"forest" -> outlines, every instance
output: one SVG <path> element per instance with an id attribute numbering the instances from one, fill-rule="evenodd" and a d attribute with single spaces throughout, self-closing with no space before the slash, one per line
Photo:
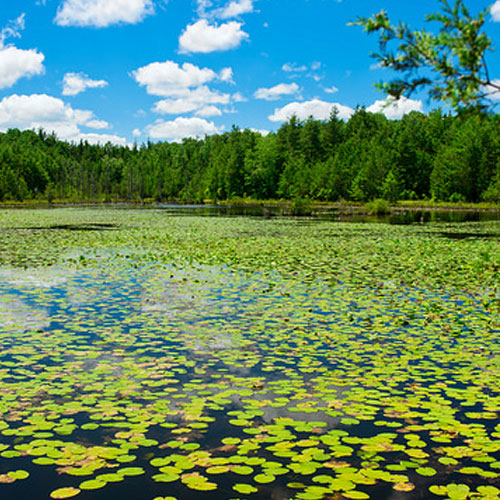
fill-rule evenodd
<path id="1" fill-rule="evenodd" d="M 196 203 L 244 198 L 249 200 L 300 199 L 335 202 L 340 200 L 362 202 L 380 198 L 393 202 L 400 200 L 430 200 L 460 202 L 500 202 L 500 120 L 497 114 L 471 113 L 450 115 L 438 110 L 427 113 L 411 112 L 399 120 L 389 120 L 382 113 L 374 114 L 359 107 L 348 121 L 342 121 L 334 111 L 328 121 L 290 119 L 275 132 L 264 136 L 256 132 L 235 127 L 228 132 L 199 139 L 184 139 L 181 143 L 149 142 L 131 147 L 64 142 L 44 131 L 22 131 L 11 129 L 0 135 L 0 202 L 37 200 L 83 202 L 140 201 L 148 200 Z"/>

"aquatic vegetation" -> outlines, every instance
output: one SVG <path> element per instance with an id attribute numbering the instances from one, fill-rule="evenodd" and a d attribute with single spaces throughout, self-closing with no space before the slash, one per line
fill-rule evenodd
<path id="1" fill-rule="evenodd" d="M 0 484 L 0 490 L 27 499 L 35 487 L 41 498 L 93 498 L 133 496 L 147 499 L 204 498 L 227 500 L 235 498 L 354 499 L 420 498 L 493 499 L 500 497 L 500 293 L 498 289 L 500 245 L 488 235 L 500 233 L 500 222 L 406 226 L 368 225 L 278 219 L 167 217 L 159 210 L 62 209 L 42 211 L 4 211 L 0 220 Z M 102 223 L 119 229 L 111 231 L 87 230 Z"/>

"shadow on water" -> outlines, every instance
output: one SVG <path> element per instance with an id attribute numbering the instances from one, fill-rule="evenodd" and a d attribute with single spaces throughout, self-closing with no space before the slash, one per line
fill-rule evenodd
<path id="1" fill-rule="evenodd" d="M 40 230 L 73 231 L 112 231 L 120 229 L 119 225 L 107 223 L 84 223 L 80 224 L 61 224 L 45 226 L 33 227 L 27 229 L 34 230 Z"/>
<path id="2" fill-rule="evenodd" d="M 440 232 L 439 235 L 446 238 L 456 240 L 461 240 L 474 238 L 475 239 L 493 239 L 495 238 L 500 239 L 500 233 L 496 233 L 492 232 L 487 233 L 459 232 Z"/>

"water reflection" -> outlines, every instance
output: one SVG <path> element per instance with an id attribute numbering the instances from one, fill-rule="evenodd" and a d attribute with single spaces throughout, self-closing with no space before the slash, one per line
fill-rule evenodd
<path id="1" fill-rule="evenodd" d="M 17 466 L 31 470 L 36 481 L 41 481 L 38 471 L 21 453 L 48 453 L 37 439 L 56 438 L 59 444 L 54 456 L 77 449 L 82 463 L 95 461 L 96 445 L 126 451 L 136 466 L 148 471 L 143 478 L 126 479 L 126 485 L 107 484 L 105 492 L 86 492 L 81 499 L 146 497 L 165 496 L 165 490 L 181 499 L 189 497 L 222 500 L 237 497 L 231 486 L 236 482 L 250 483 L 253 479 L 238 478 L 230 471 L 217 477 L 218 491 L 192 494 L 179 480 L 163 488 L 150 479 L 157 471 L 151 464 L 151 458 L 176 456 L 183 460 L 195 449 L 225 463 L 232 458 L 257 459 L 254 476 L 261 472 L 259 460 L 276 462 L 287 470 L 269 485 L 260 485 L 254 499 L 289 498 L 295 493 L 286 484 L 300 481 L 314 488 L 313 475 L 339 476 L 345 468 L 356 474 L 381 468 L 411 461 L 403 453 L 411 430 L 412 454 L 429 457 L 430 464 L 451 480 L 444 467 L 437 464 L 436 443 L 465 446 L 467 438 L 493 436 L 496 408 L 490 399 L 497 397 L 498 344 L 490 345 L 485 333 L 488 315 L 479 301 L 463 295 L 397 286 L 391 281 L 359 290 L 282 279 L 251 275 L 208 266 L 157 269 L 128 267 L 118 260 L 81 271 L 49 270 L 3 281 L 0 291 L 20 314 L 33 315 L 32 309 L 21 304 L 37 304 L 44 312 L 45 334 L 26 331 L 21 346 L 4 343 L 10 351 L 0 354 L 0 366 L 8 370 L 11 378 L 3 378 L 0 394 L 3 415 L 8 431 L 1 438 L 11 450 L 20 445 Z M 69 457 L 59 467 L 61 474 L 40 485 L 42 491 L 83 481 L 67 475 L 74 467 Z M 371 498 L 388 500 L 395 497 L 391 486 L 367 483 Z M 18 500 L 32 498 L 33 481 L 15 485 Z M 1 340 L 19 339 L 9 321 L 0 326 Z M 97 473 L 109 472 L 121 465 L 99 458 Z M 424 492 L 430 480 L 406 471 Z M 205 466 L 197 464 L 187 468 L 207 475 Z M 11 466 L 0 459 L 0 474 Z M 492 446 L 491 457 L 498 460 L 499 450 Z M 300 474 L 304 464 L 312 467 L 310 473 Z M 481 421 L 480 431 L 468 424 Z M 498 338 L 498 331 L 490 329 L 490 337 Z M 222 444 L 225 437 L 237 444 Z M 198 454 L 199 464 L 208 458 Z M 382 441 L 367 441 L 379 435 Z M 282 450 L 277 443 L 289 442 Z"/>
<path id="2" fill-rule="evenodd" d="M 369 215 L 354 207 L 338 208 L 314 208 L 312 215 L 306 216 L 309 218 L 342 222 L 357 222 L 399 224 L 406 225 L 418 223 L 424 224 L 437 222 L 450 223 L 478 222 L 500 220 L 500 210 L 490 210 L 479 211 L 464 209 L 444 210 L 440 209 L 412 210 L 397 208 L 393 213 L 385 215 Z M 269 218 L 274 217 L 291 217 L 289 207 L 262 204 L 248 205 L 191 205 L 159 204 L 152 206 L 173 215 L 184 215 L 236 217 L 241 216 Z"/>

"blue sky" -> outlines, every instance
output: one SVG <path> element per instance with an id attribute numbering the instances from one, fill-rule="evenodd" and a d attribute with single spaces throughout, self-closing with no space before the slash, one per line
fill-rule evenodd
<path id="1" fill-rule="evenodd" d="M 425 14 L 439 9 L 438 0 L 403 1 L 397 0 L 17 0 L 3 3 L 0 18 L 0 132 L 9 128 L 36 129 L 42 127 L 68 141 L 111 142 L 119 144 L 141 143 L 147 140 L 178 140 L 186 136 L 201 136 L 230 130 L 232 125 L 263 131 L 275 131 L 292 113 L 305 120 L 310 114 L 319 119 L 327 119 L 334 104 L 346 119 L 358 104 L 374 111 L 381 109 L 380 102 L 385 97 L 373 87 L 374 82 L 391 77 L 389 72 L 375 67 L 369 53 L 377 48 L 377 39 L 364 34 L 361 28 L 347 25 L 358 16 L 369 16 L 385 8 L 394 22 L 404 20 L 416 29 L 423 27 Z M 432 108 L 425 95 L 417 95 L 393 108 L 382 108 L 389 117 L 396 118 L 413 109 L 427 111 Z M 494 5 L 485 29 L 500 50 L 500 4 L 499 0 Z M 500 56 L 498 51 L 487 55 L 492 79 L 500 78 Z M 483 0 L 467 0 L 473 12 L 493 4 Z"/>

